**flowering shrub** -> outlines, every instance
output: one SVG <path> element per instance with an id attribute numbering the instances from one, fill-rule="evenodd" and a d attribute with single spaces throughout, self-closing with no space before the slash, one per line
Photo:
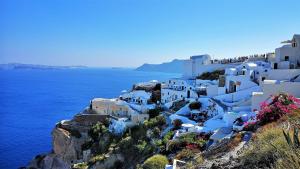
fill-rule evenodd
<path id="1" fill-rule="evenodd" d="M 189 143 L 191 144 L 187 144 L 186 147 L 186 148 L 191 150 L 196 149 L 198 149 L 198 145 L 197 144 Z"/>
<path id="2" fill-rule="evenodd" d="M 248 131 L 254 131 L 255 130 L 257 126 L 256 127 L 256 122 L 245 122 L 245 125 L 243 130 Z"/>
<path id="3" fill-rule="evenodd" d="M 263 124 L 265 124 L 269 122 L 275 121 L 279 119 L 283 116 L 287 114 L 294 112 L 292 111 L 298 108 L 297 106 L 300 105 L 300 100 L 291 95 L 281 93 L 275 96 L 272 96 L 272 100 L 270 103 L 264 102 L 262 102 L 260 106 L 261 108 L 257 116 L 257 119 Z"/>

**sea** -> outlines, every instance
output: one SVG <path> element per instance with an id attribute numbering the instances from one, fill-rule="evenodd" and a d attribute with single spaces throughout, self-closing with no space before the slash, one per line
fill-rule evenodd
<path id="1" fill-rule="evenodd" d="M 44 153 L 51 152 L 52 144 L 51 132 L 57 122 L 66 119 L 70 119 L 86 107 L 91 99 L 97 97 L 110 98 L 114 98 L 119 96 L 122 90 L 128 90 L 132 88 L 133 84 L 153 80 L 165 81 L 170 78 L 180 77 L 180 74 L 165 73 L 157 72 L 145 72 L 122 68 L 86 68 L 82 69 L 36 69 L 0 70 L 0 169 L 15 169 L 28 164 L 36 155 Z"/>

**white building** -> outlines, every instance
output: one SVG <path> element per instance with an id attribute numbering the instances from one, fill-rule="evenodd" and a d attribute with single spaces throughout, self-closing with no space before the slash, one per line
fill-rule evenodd
<path id="1" fill-rule="evenodd" d="M 185 61 L 184 63 L 184 67 L 183 78 L 188 79 L 194 79 L 198 76 L 205 72 L 211 72 L 215 70 L 228 68 L 233 66 L 237 64 L 233 63 L 227 64 L 216 63 L 213 63 L 213 59 L 212 61 L 210 55 L 204 54 L 205 55 L 201 55 L 191 56 L 190 59 Z"/>
<path id="2" fill-rule="evenodd" d="M 133 90 L 135 91 L 128 92 L 124 92 L 120 97 L 121 100 L 124 100 L 130 103 L 143 104 L 143 105 L 147 104 L 150 99 L 152 94 L 149 92 L 144 91 L 146 90 Z"/>
<path id="3" fill-rule="evenodd" d="M 240 91 L 251 88 L 256 86 L 260 83 L 262 74 L 263 75 L 265 75 L 265 70 L 269 70 L 270 69 L 270 65 L 268 63 L 260 61 L 256 61 L 258 62 L 251 62 L 243 63 L 235 67 L 225 69 L 225 75 L 220 77 L 219 80 L 219 84 L 217 85 L 212 85 L 207 87 L 207 96 L 211 97 L 228 93 L 232 93 Z"/>
<path id="4" fill-rule="evenodd" d="M 300 35 L 294 35 L 292 39 L 293 40 L 288 40 L 281 43 L 287 43 L 287 45 L 285 45 L 275 50 L 275 57 L 272 61 L 271 59 L 272 67 L 274 69 L 293 69 L 299 67 L 300 67 Z"/>
<path id="5" fill-rule="evenodd" d="M 110 99 L 98 98 L 94 98 L 91 103 L 93 111 L 98 114 L 111 116 L 117 118 L 127 118 L 134 124 L 138 124 L 143 122 L 149 118 L 149 114 L 145 113 L 140 113 L 134 110 L 124 101 L 117 99 Z"/>
<path id="6" fill-rule="evenodd" d="M 207 65 L 211 64 L 211 57 L 209 55 L 205 54 L 203 55 L 199 55 L 191 56 L 190 59 L 185 61 L 184 66 L 184 76 L 187 77 L 194 77 L 198 76 L 198 75 L 203 73 L 203 70 L 201 69 L 203 65 Z"/>
<path id="7" fill-rule="evenodd" d="M 262 92 L 253 92 L 252 97 L 252 101 L 251 110 L 260 110 L 260 103 L 269 99 L 271 95 L 275 95 L 282 92 L 290 94 L 296 97 L 300 97 L 300 42 L 300 35 L 294 35 L 292 39 L 284 42 L 289 44 L 276 49 L 275 52 L 275 57 L 270 60 L 272 67 L 272 69 L 265 70 L 265 74 L 261 77 L 263 81 L 260 85 L 262 89 Z"/>
<path id="8" fill-rule="evenodd" d="M 287 93 L 296 97 L 300 98 L 300 75 L 299 77 L 294 80 L 296 81 L 290 81 L 270 80 L 266 80 L 262 83 L 261 88 L 262 88 L 262 92 L 253 92 L 252 94 L 252 98 L 251 107 L 252 111 L 256 110 L 260 110 L 260 103 L 266 101 L 267 101 L 270 99 L 271 95 L 275 95 L 279 93 Z"/>
<path id="9" fill-rule="evenodd" d="M 196 81 L 194 80 L 189 80 L 181 79 L 177 78 L 179 79 L 170 79 L 169 81 L 162 85 L 161 94 L 161 101 L 162 103 L 166 103 L 177 100 L 182 100 L 188 98 L 198 98 L 198 95 L 195 90 Z"/>

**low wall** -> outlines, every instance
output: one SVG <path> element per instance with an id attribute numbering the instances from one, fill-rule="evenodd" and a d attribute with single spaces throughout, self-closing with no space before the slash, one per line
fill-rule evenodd
<path id="1" fill-rule="evenodd" d="M 109 117 L 108 115 L 104 115 L 92 114 L 79 114 L 75 116 L 74 115 L 73 121 L 74 121 L 80 125 L 93 125 L 97 123 L 98 122 L 103 122 L 105 121 L 107 117 Z"/>
<path id="2" fill-rule="evenodd" d="M 289 80 L 294 77 L 300 74 L 300 69 L 272 69 L 268 71 L 268 75 L 266 79 L 275 80 Z"/>

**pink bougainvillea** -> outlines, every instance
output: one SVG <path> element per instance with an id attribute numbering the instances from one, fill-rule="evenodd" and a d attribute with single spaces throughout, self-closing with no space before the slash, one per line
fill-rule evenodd
<path id="1" fill-rule="evenodd" d="M 191 144 L 186 145 L 186 148 L 191 150 L 196 149 L 198 149 L 198 146 L 195 144 L 189 143 Z"/>
<path id="2" fill-rule="evenodd" d="M 291 95 L 281 93 L 275 96 L 272 96 L 271 100 L 273 100 L 269 103 L 266 101 L 261 103 L 260 106 L 261 110 L 259 112 L 257 116 L 257 119 L 263 124 L 265 124 L 269 122 L 275 121 L 279 119 L 283 116 L 285 115 L 293 112 L 293 110 L 297 109 L 300 104 L 300 100 Z"/>

